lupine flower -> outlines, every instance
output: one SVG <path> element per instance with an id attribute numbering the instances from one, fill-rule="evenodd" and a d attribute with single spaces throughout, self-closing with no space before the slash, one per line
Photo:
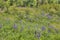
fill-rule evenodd
<path id="1" fill-rule="evenodd" d="M 45 26 L 42 26 L 41 30 L 43 31 L 46 30 Z"/>
<path id="2" fill-rule="evenodd" d="M 17 29 L 17 24 L 14 24 L 13 27 L 15 29 Z"/>

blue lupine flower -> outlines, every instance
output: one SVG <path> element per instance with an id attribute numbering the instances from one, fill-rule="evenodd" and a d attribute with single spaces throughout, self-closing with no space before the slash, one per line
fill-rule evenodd
<path id="1" fill-rule="evenodd" d="M 45 26 L 42 26 L 41 30 L 43 31 L 46 30 Z"/>
<path id="2" fill-rule="evenodd" d="M 14 24 L 13 27 L 15 29 L 17 29 L 17 24 Z"/>

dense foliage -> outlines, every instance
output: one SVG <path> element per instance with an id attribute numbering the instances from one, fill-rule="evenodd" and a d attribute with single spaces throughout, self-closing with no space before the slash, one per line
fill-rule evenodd
<path id="1" fill-rule="evenodd" d="M 0 0 L 0 7 L 7 6 L 8 7 L 14 5 L 18 7 L 22 7 L 20 6 L 24 7 L 27 6 L 31 7 L 35 7 L 39 6 L 43 4 L 60 4 L 60 0 Z"/>
<path id="2" fill-rule="evenodd" d="M 0 40 L 60 40 L 60 0 L 0 0 Z"/>

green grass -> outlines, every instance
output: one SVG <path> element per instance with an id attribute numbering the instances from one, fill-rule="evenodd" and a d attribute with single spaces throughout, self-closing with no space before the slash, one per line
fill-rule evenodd
<path id="1" fill-rule="evenodd" d="M 60 8 L 59 5 L 56 4 L 56 6 L 55 5 L 54 6 L 52 6 L 53 4 L 50 5 L 47 4 L 47 5 L 43 5 L 38 8 L 30 8 L 30 7 L 20 7 L 20 8 L 14 6 L 11 6 L 8 8 L 8 13 L 7 10 L 5 9 L 2 12 L 0 12 L 0 40 L 60 40 L 60 16 L 59 16 L 59 8 Z M 55 8 L 57 8 L 56 10 Z M 54 7 L 56 7 L 54 8 Z M 59 8 L 58 7 L 59 7 Z M 49 14 L 49 15 L 48 15 Z"/>

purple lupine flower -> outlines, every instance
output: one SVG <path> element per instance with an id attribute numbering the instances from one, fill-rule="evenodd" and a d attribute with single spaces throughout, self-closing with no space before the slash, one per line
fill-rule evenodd
<path id="1" fill-rule="evenodd" d="M 46 30 L 45 26 L 42 26 L 41 30 L 43 31 Z"/>
<path id="2" fill-rule="evenodd" d="M 17 29 L 17 24 L 14 24 L 13 27 L 15 29 Z"/>

